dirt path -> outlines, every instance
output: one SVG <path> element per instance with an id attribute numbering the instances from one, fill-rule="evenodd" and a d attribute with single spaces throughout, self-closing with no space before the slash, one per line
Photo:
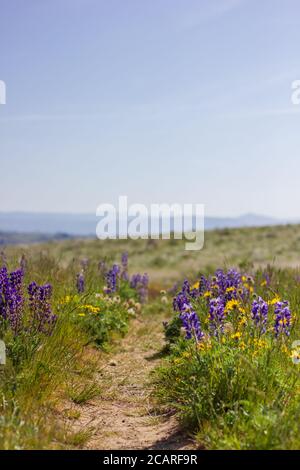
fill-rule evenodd
<path id="1" fill-rule="evenodd" d="M 129 449 L 194 449 L 193 442 L 180 431 L 175 417 L 158 415 L 150 396 L 151 388 L 149 378 L 151 371 L 156 367 L 160 360 L 159 352 L 163 345 L 163 337 L 161 323 L 158 319 L 146 316 L 133 321 L 130 326 L 130 331 L 126 337 L 120 341 L 114 352 L 105 358 L 105 364 L 100 365 L 99 382 L 102 392 L 100 397 L 80 406 L 80 416 L 76 424 L 76 430 L 93 428 L 92 435 L 84 447 L 88 449 Z"/>

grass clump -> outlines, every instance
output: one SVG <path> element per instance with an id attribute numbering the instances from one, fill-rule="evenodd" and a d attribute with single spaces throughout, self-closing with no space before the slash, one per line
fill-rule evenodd
<path id="1" fill-rule="evenodd" d="M 296 341 L 300 338 L 298 312 L 299 304 L 298 286 L 294 283 L 296 274 L 293 270 L 278 271 L 270 269 L 250 276 L 232 270 L 225 272 L 218 270 L 215 276 L 204 278 L 192 286 L 186 281 L 174 301 L 176 313 L 173 320 L 166 327 L 166 337 L 169 342 L 169 356 L 157 372 L 156 392 L 162 403 L 177 410 L 184 424 L 197 435 L 199 442 L 212 449 L 297 449 L 300 444 L 299 434 L 300 392 L 299 348 Z M 181 330 L 177 327 L 181 320 Z"/>

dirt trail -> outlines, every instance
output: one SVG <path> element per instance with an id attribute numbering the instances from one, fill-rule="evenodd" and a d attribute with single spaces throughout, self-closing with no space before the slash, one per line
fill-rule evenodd
<path id="1" fill-rule="evenodd" d="M 180 431 L 175 417 L 158 415 L 150 396 L 151 388 L 149 378 L 151 371 L 156 367 L 160 360 L 159 352 L 163 345 L 163 337 L 161 323 L 156 319 L 147 316 L 133 321 L 130 326 L 130 331 L 126 337 L 119 342 L 113 354 L 107 355 L 99 373 L 99 382 L 102 392 L 100 396 L 85 404 L 80 406 L 80 417 L 75 424 L 75 430 L 93 429 L 92 436 L 85 445 L 85 449 L 111 449 L 115 450 L 144 449 L 194 449 L 193 442 Z"/>

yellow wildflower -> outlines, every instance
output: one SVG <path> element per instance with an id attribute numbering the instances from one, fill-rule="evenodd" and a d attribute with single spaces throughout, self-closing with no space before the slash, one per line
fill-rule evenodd
<path id="1" fill-rule="evenodd" d="M 205 297 L 206 298 L 211 296 L 211 292 L 209 291 L 205 291 L 203 295 L 203 297 Z"/>
<path id="2" fill-rule="evenodd" d="M 243 315 L 240 319 L 238 324 L 240 325 L 238 326 L 244 326 L 247 322 L 247 320 L 245 316 Z"/>
<path id="3" fill-rule="evenodd" d="M 200 281 L 197 281 L 192 287 L 192 289 L 199 289 L 200 283 Z"/>
<path id="4" fill-rule="evenodd" d="M 235 287 L 231 286 L 231 287 L 226 288 L 226 293 L 234 292 L 235 291 Z"/>
<path id="5" fill-rule="evenodd" d="M 180 364 L 181 363 L 181 359 L 180 358 L 176 358 L 173 360 L 174 364 Z"/>
<path id="6" fill-rule="evenodd" d="M 264 340 L 260 338 L 259 339 L 255 338 L 254 341 L 254 346 L 258 349 L 256 350 L 265 349 L 267 345 L 267 342 Z"/>
<path id="7" fill-rule="evenodd" d="M 81 305 L 81 308 L 87 310 L 92 313 L 98 313 L 100 312 L 100 308 L 89 304 L 85 304 L 87 305 Z"/>
<path id="8" fill-rule="evenodd" d="M 200 342 L 197 344 L 197 348 L 201 351 L 203 351 L 211 349 L 212 346 L 210 341 L 208 338 L 207 340 Z"/>
<path id="9" fill-rule="evenodd" d="M 225 310 L 226 313 L 233 310 L 233 309 L 241 307 L 240 306 L 240 302 L 238 300 L 234 299 L 230 300 L 226 303 Z"/>
<path id="10" fill-rule="evenodd" d="M 282 352 L 289 355 L 290 353 L 290 352 L 286 345 L 282 345 L 281 350 Z"/>
<path id="11" fill-rule="evenodd" d="M 235 339 L 240 340 L 238 339 L 242 336 L 241 332 L 237 332 L 231 335 L 231 339 Z"/>
<path id="12" fill-rule="evenodd" d="M 65 296 L 61 301 L 61 304 L 66 304 L 70 303 L 72 299 L 70 295 Z"/>
<path id="13" fill-rule="evenodd" d="M 279 296 L 275 296 L 275 297 L 267 302 L 269 306 L 270 305 L 274 305 L 281 300 Z"/>
<path id="14" fill-rule="evenodd" d="M 249 293 L 253 293 L 254 291 L 254 290 L 253 286 L 248 283 L 245 283 L 244 286 L 249 292 Z"/>
<path id="15" fill-rule="evenodd" d="M 190 358 L 191 357 L 191 353 L 187 351 L 185 351 L 182 353 L 182 357 L 185 358 Z"/>

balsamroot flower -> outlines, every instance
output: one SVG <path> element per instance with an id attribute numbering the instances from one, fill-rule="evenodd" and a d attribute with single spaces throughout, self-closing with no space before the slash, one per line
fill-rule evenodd
<path id="1" fill-rule="evenodd" d="M 268 304 L 260 297 L 259 297 L 253 301 L 252 305 L 251 314 L 252 318 L 260 333 L 262 334 L 266 332 L 266 328 L 268 319 Z"/>
<path id="2" fill-rule="evenodd" d="M 57 319 L 56 315 L 52 313 L 50 301 L 52 294 L 52 287 L 49 283 L 41 286 L 33 282 L 28 286 L 29 302 L 29 307 L 32 314 L 31 327 L 33 330 L 47 334 L 51 334 Z"/>
<path id="3" fill-rule="evenodd" d="M 289 307 L 289 303 L 288 301 L 284 301 L 280 302 L 280 301 L 275 304 L 274 312 L 275 314 L 275 323 L 274 328 L 276 337 L 283 333 L 288 336 L 290 335 L 291 316 L 291 312 Z"/>

